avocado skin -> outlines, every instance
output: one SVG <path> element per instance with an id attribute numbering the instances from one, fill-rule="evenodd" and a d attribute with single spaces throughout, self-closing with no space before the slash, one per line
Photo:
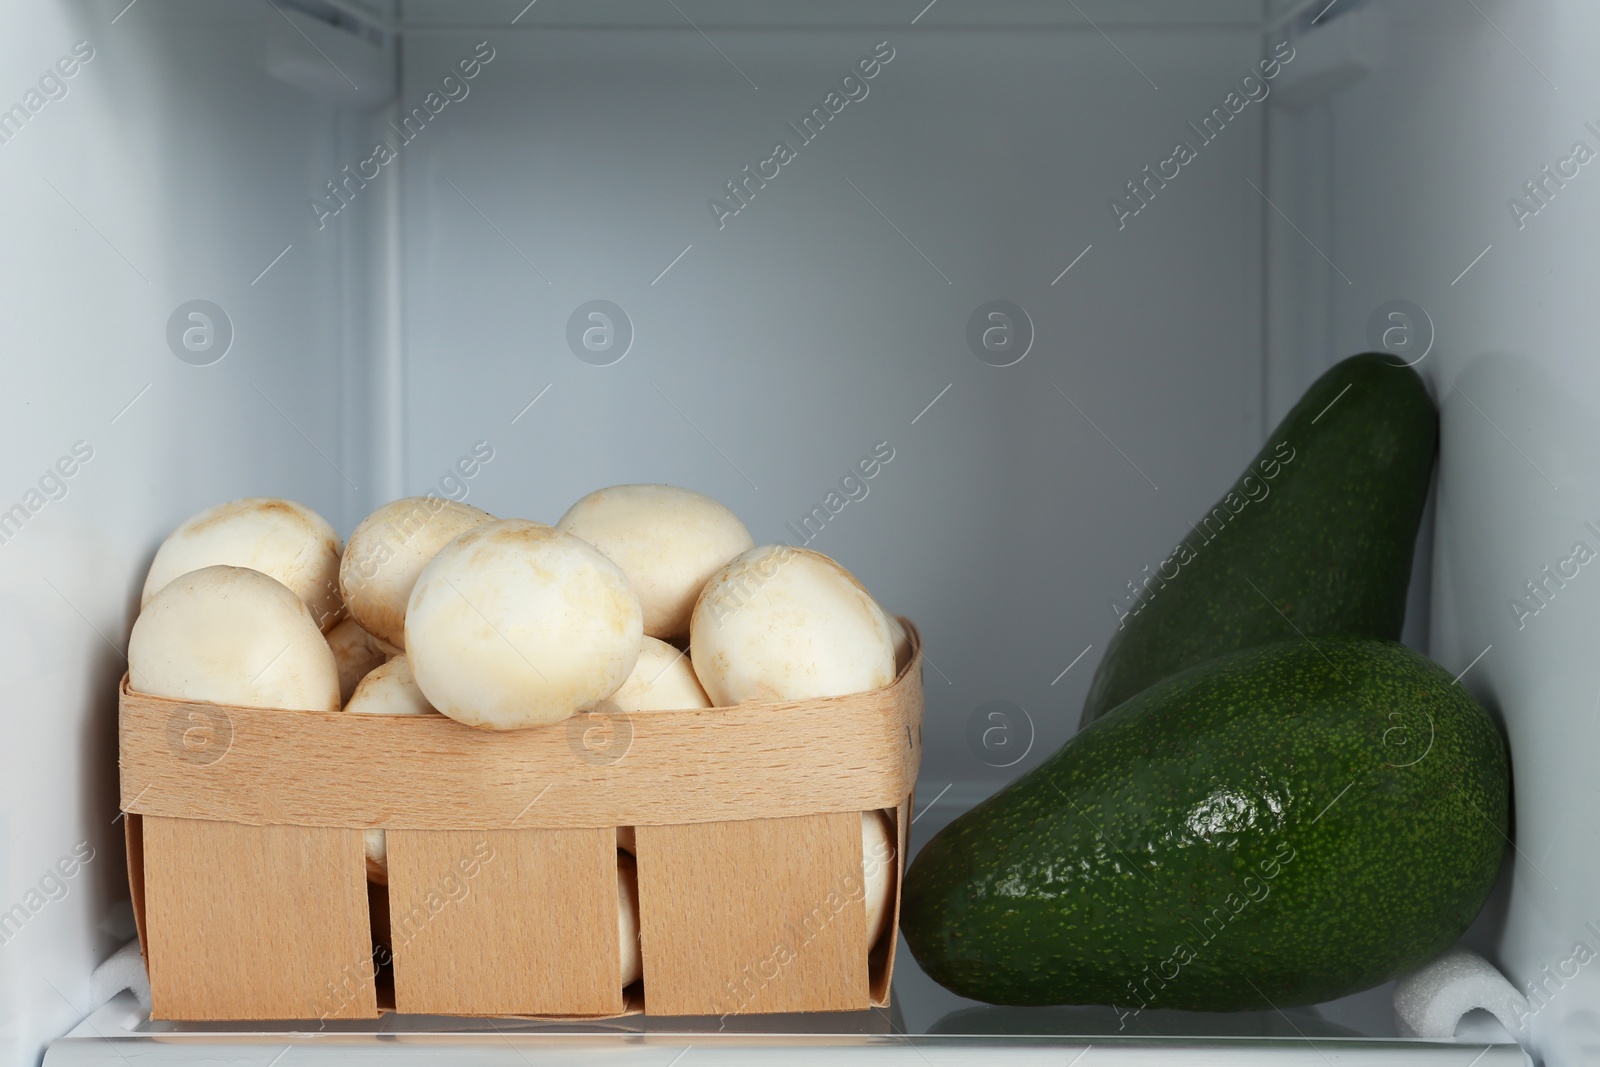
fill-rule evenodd
<path id="1" fill-rule="evenodd" d="M 1000 1005 L 1087 1004 L 1222 1011 L 1289 1007 L 1331 1000 L 1381 983 L 1438 955 L 1470 925 L 1493 887 L 1507 840 L 1509 781 L 1505 745 L 1488 715 L 1439 666 L 1398 643 L 1334 637 L 1278 643 L 1223 656 L 1156 684 L 1073 738 L 1049 760 L 950 824 L 920 851 L 906 876 L 900 922 L 909 947 L 926 974 L 959 995 Z"/>
<path id="2" fill-rule="evenodd" d="M 1387 640 L 1400 639 L 1415 543 L 1438 445 L 1438 414 L 1419 375 L 1385 354 L 1369 353 L 1348 357 L 1323 374 L 1278 425 L 1234 487 L 1188 531 L 1183 541 L 1193 558 L 1181 563 L 1181 548 L 1137 581 L 1143 606 L 1135 601 L 1107 646 L 1086 697 L 1081 723 L 1087 725 L 1146 687 L 1185 668 L 1235 650 L 1306 635 L 1343 634 Z M 1277 466 L 1277 477 L 1263 478 L 1267 463 Z"/>

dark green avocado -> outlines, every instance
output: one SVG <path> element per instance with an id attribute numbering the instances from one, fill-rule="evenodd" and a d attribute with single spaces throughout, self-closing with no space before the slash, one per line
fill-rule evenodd
<path id="1" fill-rule="evenodd" d="M 1346 358 L 1322 375 L 1281 422 L 1232 489 L 1190 529 L 1168 557 L 1138 576 L 1121 606 L 1113 605 L 1119 623 L 1092 680 L 1081 718 L 1085 726 L 1146 687 L 1181 670 L 1231 651 L 1305 635 L 1343 634 L 1387 640 L 1400 639 L 1415 542 L 1437 449 L 1438 414 L 1418 374 L 1384 355 L 1371 353 Z"/>
<path id="2" fill-rule="evenodd" d="M 1207 662 L 1155 684 L 1073 738 L 1048 761 L 954 821 L 919 852 L 905 879 L 900 926 L 920 966 L 941 985 L 967 998 L 1009 1005 L 1083 1004 L 1221 1011 L 1280 1008 L 1342 997 L 1385 981 L 1448 948 L 1475 918 L 1494 884 L 1508 837 L 1508 762 L 1502 739 L 1488 715 L 1436 664 L 1402 645 L 1357 638 L 1332 637 L 1262 645 Z"/>

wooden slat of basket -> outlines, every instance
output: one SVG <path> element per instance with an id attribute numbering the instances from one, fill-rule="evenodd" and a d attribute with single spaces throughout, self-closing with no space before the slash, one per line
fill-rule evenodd
<path id="1" fill-rule="evenodd" d="M 358 831 L 287 826 L 249 827 L 211 821 L 147 817 L 142 820 L 145 926 L 154 1018 L 201 1020 L 373 1018 L 377 1017 L 362 838 Z"/>
<path id="2" fill-rule="evenodd" d="M 689 711 L 638 713 L 611 721 L 611 743 L 593 747 L 595 722 L 583 715 L 551 726 L 504 732 L 475 731 L 440 715 L 388 716 L 199 705 L 133 693 L 123 678 L 120 719 L 121 800 L 125 811 L 247 824 L 445 829 L 561 828 L 677 824 L 897 807 L 911 790 L 920 758 L 922 698 L 920 648 L 897 680 L 885 689 L 837 698 Z"/>
<path id="3" fill-rule="evenodd" d="M 860 814 L 854 812 L 673 826 L 639 826 L 636 831 L 646 1009 L 650 1015 L 859 1010 L 870 1004 L 864 904 L 861 897 L 862 855 Z"/>
<path id="4" fill-rule="evenodd" d="M 617 865 L 614 831 L 608 829 L 466 831 L 391 830 L 387 834 L 391 945 L 393 949 L 396 1009 L 402 1012 L 467 1015 L 614 1015 L 624 1011 L 619 955 Z"/>

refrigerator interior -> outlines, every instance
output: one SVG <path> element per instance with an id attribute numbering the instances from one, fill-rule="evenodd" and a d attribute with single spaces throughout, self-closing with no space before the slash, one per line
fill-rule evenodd
<path id="1" fill-rule="evenodd" d="M 177 1027 L 140 1021 L 125 997 L 91 1017 L 90 972 L 132 932 L 117 803 L 115 692 L 144 573 L 162 536 L 193 511 L 236 496 L 291 496 L 324 514 L 344 536 L 379 502 L 432 489 L 498 514 L 552 521 L 591 488 L 634 481 L 689 485 L 732 506 L 759 542 L 805 543 L 844 562 L 889 609 L 916 620 L 926 643 L 927 720 L 913 844 L 1054 751 L 1074 733 L 1089 678 L 1135 582 L 1223 491 L 1308 383 L 1344 354 L 1400 344 L 1441 403 L 1443 457 L 1415 563 L 1406 639 L 1450 669 L 1502 722 L 1514 754 L 1516 845 L 1468 943 L 1527 985 L 1595 921 L 1595 671 L 1585 643 L 1600 606 L 1581 578 L 1529 615 L 1506 607 L 1597 520 L 1588 307 L 1600 206 L 1581 172 L 1548 181 L 1581 141 L 1600 148 L 1590 52 L 1600 14 L 1579 0 L 1328 0 L 824 1 L 803 6 L 756 0 L 409 0 L 32 0 L 1 14 L 0 156 L 4 200 L 5 486 L 0 492 L 0 663 L 11 686 L 10 743 L 0 748 L 0 907 L 44 895 L 0 945 L 0 1020 L 5 1063 L 31 1063 L 59 1036 L 50 1063 L 96 1062 Z M 729 1031 L 861 1035 L 856 1048 L 904 1056 L 892 1034 L 988 1035 L 989 1054 L 1051 1055 L 1122 1034 L 1110 1009 L 987 1009 L 939 989 L 900 943 L 892 1015 L 732 1021 Z M 1148 1037 L 1283 1039 L 1215 1054 L 1458 1061 L 1460 1048 L 1356 1040 L 1394 1038 L 1388 986 L 1328 1006 L 1237 1016 L 1150 1012 L 1133 1030 Z M 1600 980 L 1583 970 L 1532 1021 L 1549 1063 L 1576 1063 L 1600 1042 Z M 665 1035 L 626 1047 L 656 1053 L 712 1025 L 637 1018 L 604 1029 Z M 857 459 L 891 456 L 847 507 L 817 510 Z M 387 1019 L 378 1029 L 460 1030 L 460 1023 Z M 1242 79 L 1277 57 L 1260 99 Z M 971 1053 L 930 1039 L 918 1057 Z M 50 874 L 66 855 L 84 861 L 70 880 Z M 996 309 L 1012 334 L 985 348 Z M 1496 1047 L 1482 1062 L 1522 1062 L 1514 1047 Z M 815 1037 L 762 1046 L 775 1058 Z M 464 478 L 458 459 L 491 456 Z M 1176 141 L 1192 149 L 1172 177 Z"/>

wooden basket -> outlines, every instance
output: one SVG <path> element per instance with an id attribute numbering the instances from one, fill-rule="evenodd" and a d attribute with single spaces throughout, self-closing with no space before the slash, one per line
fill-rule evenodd
<path id="1" fill-rule="evenodd" d="M 846 697 L 673 712 L 586 714 L 546 727 L 500 733 L 473 730 L 441 715 L 391 716 L 258 709 L 183 702 L 120 690 L 120 769 L 132 895 L 157 1018 L 200 1020 L 371 1018 L 383 1011 L 474 1016 L 594 1017 L 853 1010 L 888 1004 L 911 796 L 920 759 L 922 704 L 920 637 L 908 621 L 914 655 L 889 688 Z M 866 951 L 859 811 L 889 809 L 897 838 L 888 932 Z M 635 826 L 644 981 L 623 991 L 619 961 L 616 827 Z M 362 828 L 386 828 L 389 886 L 367 885 Z M 374 919 L 391 930 L 392 968 L 374 966 Z"/>

